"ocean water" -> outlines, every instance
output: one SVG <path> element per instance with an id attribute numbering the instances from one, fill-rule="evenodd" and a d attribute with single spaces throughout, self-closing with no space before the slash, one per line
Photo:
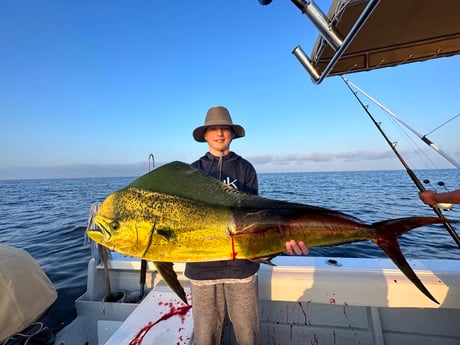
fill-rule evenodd
<path id="1" fill-rule="evenodd" d="M 85 233 L 90 207 L 94 202 L 103 200 L 108 194 L 129 184 L 134 178 L 112 178 L 54 179 L 20 180 L 0 180 L 0 243 L 24 249 L 36 259 L 58 290 L 58 298 L 51 311 L 50 329 L 59 330 L 75 317 L 74 300 L 85 291 L 87 263 L 90 257 L 90 247 L 85 241 Z M 302 203 L 329 208 L 350 214 L 368 223 L 394 218 L 412 216 L 434 216 L 433 211 L 418 199 L 418 191 L 404 171 L 367 171 L 363 172 L 322 172 L 259 174 L 259 191 L 261 196 L 276 199 Z M 460 250 L 441 224 L 417 229 L 402 236 L 399 241 L 403 252 L 407 258 L 423 258 L 460 259 Z M 358 257 L 362 258 L 385 257 L 384 253 L 372 242 L 361 242 L 333 247 L 310 248 L 309 256 Z M 441 180 L 449 190 L 460 188 L 460 170 L 456 169 L 416 171 L 418 178 L 433 181 L 425 187 L 445 191 L 436 183 Z M 456 205 L 452 210 L 444 213 L 448 219 L 460 221 L 460 205 Z M 454 224 L 455 228 L 460 235 L 460 225 Z"/>

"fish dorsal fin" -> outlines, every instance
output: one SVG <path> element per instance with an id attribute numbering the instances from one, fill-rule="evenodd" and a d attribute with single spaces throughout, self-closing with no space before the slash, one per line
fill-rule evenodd
<path id="1" fill-rule="evenodd" d="M 239 201 L 241 197 L 238 191 L 214 178 L 207 176 L 202 172 L 183 162 L 175 161 L 160 167 L 140 177 L 131 183 L 127 188 L 137 188 L 153 192 L 157 192 L 216 205 L 221 205 L 225 207 L 235 206 Z"/>
<path id="2" fill-rule="evenodd" d="M 315 206 L 298 204 L 285 201 L 275 200 L 269 199 L 239 191 L 228 185 L 212 177 L 209 177 L 199 170 L 195 169 L 190 165 L 179 161 L 175 161 L 164 165 L 140 177 L 125 188 L 137 188 L 152 192 L 160 193 L 178 197 L 210 205 L 236 209 L 243 209 L 256 211 L 263 209 L 263 211 L 281 213 L 288 215 L 293 216 L 299 212 L 302 214 L 309 213 L 335 215 L 357 221 L 354 217 L 335 211 Z"/>

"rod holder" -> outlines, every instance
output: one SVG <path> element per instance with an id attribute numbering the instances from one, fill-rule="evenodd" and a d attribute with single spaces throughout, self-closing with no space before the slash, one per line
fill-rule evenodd
<path id="1" fill-rule="evenodd" d="M 320 8 L 315 5 L 312 1 L 307 2 L 304 0 L 291 0 L 301 11 L 301 12 L 307 16 L 316 28 L 317 28 L 321 35 L 335 51 L 339 49 L 343 42 L 343 40 L 340 36 L 334 29 L 326 15 L 322 12 Z"/>
<path id="2" fill-rule="evenodd" d="M 311 76 L 315 84 L 321 83 L 324 78 L 329 75 L 335 65 L 356 36 L 367 20 L 375 8 L 381 0 L 369 0 L 366 6 L 346 36 L 343 40 L 336 34 L 329 20 L 312 2 L 307 3 L 305 0 L 291 0 L 312 22 L 316 26 L 324 40 L 336 51 L 324 69 L 320 74 L 315 70 L 311 61 L 297 46 L 293 52 L 300 62 Z"/>
<path id="3" fill-rule="evenodd" d="M 314 82 L 317 82 L 320 78 L 319 74 L 313 65 L 310 59 L 304 52 L 300 46 L 301 45 L 297 45 L 292 52 L 293 54 L 310 75 Z"/>

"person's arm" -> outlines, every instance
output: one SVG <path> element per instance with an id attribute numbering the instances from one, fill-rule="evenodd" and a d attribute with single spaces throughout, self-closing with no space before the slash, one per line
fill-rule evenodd
<path id="1" fill-rule="evenodd" d="M 308 254 L 308 247 L 303 243 L 305 242 L 299 241 L 297 244 L 295 240 L 290 240 L 292 241 L 286 242 L 286 250 L 288 255 L 292 255 L 296 254 L 297 255 Z"/>
<path id="2" fill-rule="evenodd" d="M 421 192 L 419 194 L 420 199 L 426 204 L 430 205 L 434 205 L 439 203 L 443 203 L 460 204 L 460 189 L 459 189 L 449 192 L 437 193 L 436 191 L 432 190 Z"/>

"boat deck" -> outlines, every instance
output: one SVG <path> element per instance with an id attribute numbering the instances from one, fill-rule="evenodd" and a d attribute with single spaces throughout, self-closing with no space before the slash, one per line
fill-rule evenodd
<path id="1" fill-rule="evenodd" d="M 460 343 L 460 330 L 457 325 L 460 318 L 460 267 L 456 260 L 409 260 L 416 273 L 441 304 L 435 304 L 415 288 L 388 259 L 360 259 L 313 257 L 276 257 L 274 268 L 263 265 L 259 273 L 259 282 L 261 333 L 262 344 L 384 344 L 399 345 L 439 344 L 452 345 Z M 140 304 L 103 302 L 105 292 L 103 268 L 91 260 L 89 264 L 88 291 L 76 301 L 78 317 L 74 322 L 57 335 L 56 345 L 111 344 L 128 343 L 145 327 L 160 320 L 162 316 L 184 305 L 164 283 L 153 267 L 149 263 L 146 284 L 148 294 Z M 185 315 L 177 313 L 166 322 L 160 321 L 148 331 L 143 344 L 193 344 L 191 308 Z M 110 261 L 110 274 L 113 290 L 130 291 L 135 294 L 139 292 L 139 260 L 124 259 Z M 236 344 L 228 323 L 223 344 Z M 187 291 L 187 283 L 182 274 L 184 265 L 176 263 L 175 268 Z"/>

